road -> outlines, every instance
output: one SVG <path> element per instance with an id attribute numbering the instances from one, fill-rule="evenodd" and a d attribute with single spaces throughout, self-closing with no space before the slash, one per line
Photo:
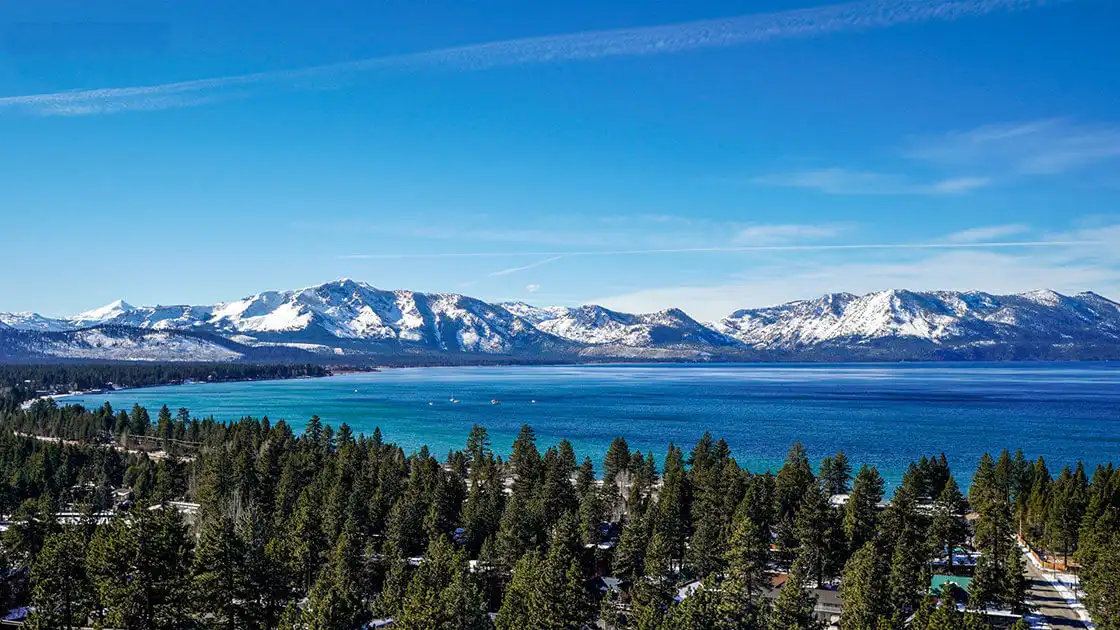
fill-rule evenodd
<path id="1" fill-rule="evenodd" d="M 1043 616 L 1050 627 L 1056 630 L 1062 629 L 1083 628 L 1087 627 L 1082 621 L 1076 611 L 1070 608 L 1061 595 L 1032 563 L 1028 559 L 1026 563 L 1029 582 L 1029 589 L 1028 598 L 1031 604 L 1037 608 L 1037 612 Z"/>

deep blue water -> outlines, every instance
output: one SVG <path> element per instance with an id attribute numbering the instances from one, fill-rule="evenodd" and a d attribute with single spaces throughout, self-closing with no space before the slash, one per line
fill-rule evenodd
<path id="1" fill-rule="evenodd" d="M 233 420 L 246 415 L 285 419 L 299 430 L 313 413 L 332 424 L 349 423 L 355 432 L 369 433 L 379 425 L 385 437 L 411 451 L 426 443 L 437 456 L 462 446 L 473 423 L 486 425 L 496 451 L 505 454 L 523 422 L 533 426 L 542 449 L 566 436 L 581 457 L 590 455 L 598 467 L 612 437 L 624 436 L 633 449 L 653 450 L 660 464 L 669 441 L 690 449 L 705 430 L 728 441 L 738 462 L 755 471 L 778 466 L 794 440 L 803 441 L 814 461 L 843 448 L 854 463 L 876 465 L 888 480 L 896 480 L 909 461 L 945 451 L 958 478 L 966 484 L 982 453 L 1022 447 L 1028 457 L 1045 456 L 1052 470 L 1080 459 L 1091 465 L 1111 461 L 1120 463 L 1120 364 L 1018 364 L 672 365 L 422 368 L 297 380 L 153 387 L 64 400 L 92 406 L 108 401 L 116 408 L 128 408 L 136 401 L 154 411 L 162 404 L 190 409 L 194 416 Z"/>

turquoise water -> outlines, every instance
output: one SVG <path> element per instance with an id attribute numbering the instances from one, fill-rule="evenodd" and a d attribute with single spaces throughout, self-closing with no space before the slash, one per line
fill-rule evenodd
<path id="1" fill-rule="evenodd" d="M 127 408 L 137 401 L 154 411 L 162 404 L 190 409 L 195 416 L 234 420 L 245 415 L 288 420 L 298 431 L 313 413 L 332 424 L 349 423 L 355 431 L 369 433 L 378 425 L 387 439 L 411 451 L 426 443 L 437 455 L 462 446 L 472 423 L 487 426 L 496 451 L 505 454 L 523 422 L 534 426 L 541 448 L 567 437 L 581 456 L 590 455 L 598 466 L 612 437 L 624 436 L 633 448 L 652 449 L 660 462 L 670 440 L 689 450 L 705 430 L 728 441 L 738 462 L 755 471 L 778 466 L 792 442 L 801 439 L 815 460 L 843 449 L 855 463 L 875 464 L 888 479 L 897 479 L 910 460 L 945 451 L 958 478 L 967 482 L 981 453 L 1022 447 L 1029 457 L 1045 456 L 1052 470 L 1080 459 L 1089 464 L 1120 460 L 1120 364 L 1096 364 L 609 365 L 605 366 L 419 368 L 299 380 L 171 386 L 129 390 L 65 400 L 95 406 L 107 400 L 116 408 Z"/>

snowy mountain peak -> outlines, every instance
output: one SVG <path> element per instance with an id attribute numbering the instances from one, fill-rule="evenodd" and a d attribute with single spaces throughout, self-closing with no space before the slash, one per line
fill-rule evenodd
<path id="1" fill-rule="evenodd" d="M 1039 289 L 1020 294 L 1020 296 L 1037 303 L 1048 306 L 1057 306 L 1063 302 L 1066 298 L 1062 295 L 1054 291 L 1046 289 Z"/>
<path id="2" fill-rule="evenodd" d="M 521 302 L 489 303 L 461 294 L 382 290 L 364 282 L 346 278 L 300 289 L 262 292 L 239 300 L 206 306 L 132 306 L 122 300 L 69 318 L 53 319 L 30 313 L 0 313 L 0 352 L 6 339 L 22 338 L 23 347 L 51 355 L 43 344 L 65 340 L 65 352 L 82 358 L 131 356 L 133 340 L 143 339 L 144 356 L 157 356 L 156 345 L 189 347 L 202 358 L 205 344 L 232 342 L 231 352 L 241 355 L 284 347 L 347 356 L 444 352 L 552 356 L 755 359 L 774 352 L 777 356 L 855 360 L 863 358 L 1120 358 L 1120 304 L 1089 291 L 1068 296 L 1044 289 L 1010 296 L 973 291 L 918 291 L 894 289 L 860 295 L 836 293 L 771 307 L 742 309 L 711 325 L 701 324 L 676 307 L 645 314 L 624 313 L 597 305 L 540 307 Z"/>
<path id="3" fill-rule="evenodd" d="M 1115 303 L 1082 295 L 1074 299 L 1046 289 L 1004 296 L 977 292 L 888 290 L 859 296 L 842 294 L 766 308 L 740 310 L 717 323 L 717 329 L 755 348 L 792 349 L 824 344 L 855 343 L 877 343 L 882 340 L 913 340 L 944 346 L 981 343 L 1062 343 L 1072 339 L 1094 339 L 1113 344 L 1120 342 L 1120 308 L 1100 308 Z"/>
<path id="4" fill-rule="evenodd" d="M 126 302 L 121 298 L 102 307 L 83 312 L 68 319 L 77 323 L 88 324 L 104 322 L 121 316 L 137 309 Z"/>

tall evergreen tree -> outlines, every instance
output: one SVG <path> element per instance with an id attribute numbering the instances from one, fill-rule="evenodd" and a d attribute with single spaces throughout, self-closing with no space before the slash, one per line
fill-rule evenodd
<path id="1" fill-rule="evenodd" d="M 235 534 L 233 519 L 218 510 L 204 520 L 194 559 L 194 574 L 191 591 L 198 613 L 212 617 L 215 627 L 223 627 L 232 630 L 243 625 L 245 621 L 242 607 L 245 603 L 244 584 L 241 573 L 245 557 L 241 542 Z"/>
<path id="2" fill-rule="evenodd" d="M 804 448 L 800 442 L 796 442 L 790 450 L 782 467 L 779 471 L 775 481 L 775 515 L 778 532 L 778 544 L 786 550 L 796 547 L 796 536 L 794 532 L 794 520 L 800 508 L 803 498 L 813 485 L 815 480 Z"/>
<path id="3" fill-rule="evenodd" d="M 87 572 L 93 584 L 100 623 L 108 626 L 133 628 L 145 630 L 184 628 L 190 623 L 189 594 L 190 539 L 176 510 L 166 509 L 153 511 L 140 507 L 127 516 L 117 516 L 108 524 L 96 529 L 87 554 Z"/>
<path id="4" fill-rule="evenodd" d="M 307 630 L 327 630 L 356 627 L 369 616 L 361 596 L 360 587 L 359 553 L 361 549 L 357 537 L 356 526 L 351 522 L 346 525 L 334 549 L 329 562 L 324 568 L 311 591 L 303 616 Z"/>
<path id="5" fill-rule="evenodd" d="M 769 630 L 810 630 L 819 628 L 821 624 L 816 619 L 814 613 L 816 598 L 809 589 L 808 580 L 809 567 L 799 558 L 794 563 L 790 571 L 788 580 L 783 584 L 769 618 Z"/>
<path id="6" fill-rule="evenodd" d="M 866 542 L 846 563 L 840 589 L 841 598 L 844 604 L 840 621 L 841 630 L 877 630 L 881 621 L 890 617 L 892 606 L 887 562 L 874 542 Z"/>
<path id="7" fill-rule="evenodd" d="M 852 467 L 845 453 L 842 449 L 834 456 L 823 459 L 820 469 L 821 484 L 829 495 L 840 495 L 849 493 L 851 479 Z"/>
<path id="8" fill-rule="evenodd" d="M 958 545 L 962 544 L 966 539 L 968 532 L 964 518 L 966 506 L 962 495 L 954 479 L 950 477 L 944 486 L 935 503 L 933 517 L 930 529 L 930 538 L 937 550 L 946 554 L 948 571 L 952 572 L 954 568 L 954 552 Z"/>
<path id="9" fill-rule="evenodd" d="M 759 628 L 764 621 L 765 609 L 761 600 L 762 593 L 769 587 L 770 537 L 764 526 L 748 516 L 743 516 L 736 521 L 725 556 L 725 574 L 722 586 L 724 611 L 723 618 L 736 620 L 740 628 Z"/>
<path id="10" fill-rule="evenodd" d="M 864 465 L 857 474 L 851 495 L 844 511 L 843 529 L 848 541 L 849 552 L 853 552 L 863 547 L 865 543 L 873 539 L 878 529 L 878 506 L 884 494 L 884 483 L 876 468 Z"/>
<path id="11" fill-rule="evenodd" d="M 86 546 L 81 528 L 70 526 L 47 538 L 33 565 L 31 572 L 31 581 L 34 585 L 31 594 L 31 605 L 34 610 L 30 618 L 30 626 L 35 629 L 67 628 L 84 626 L 88 614 L 92 606 L 92 590 L 84 565 Z"/>
<path id="12" fill-rule="evenodd" d="M 837 514 L 830 506 L 824 490 L 818 486 L 813 486 L 806 492 L 794 522 L 794 526 L 798 547 L 798 557 L 804 561 L 809 572 L 808 576 L 816 586 L 823 586 L 826 579 L 836 574 L 840 567 L 843 536 Z"/>

